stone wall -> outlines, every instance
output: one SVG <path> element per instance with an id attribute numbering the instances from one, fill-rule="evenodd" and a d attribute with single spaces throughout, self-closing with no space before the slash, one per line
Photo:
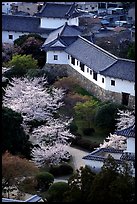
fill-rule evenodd
<path id="1" fill-rule="evenodd" d="M 102 101 L 109 101 L 114 102 L 120 104 L 121 104 L 122 100 L 122 94 L 119 93 L 106 90 L 98 86 L 89 80 L 74 69 L 71 66 L 67 65 L 47 65 L 51 67 L 53 67 L 52 66 L 57 69 L 61 71 L 62 69 L 62 73 L 67 73 L 68 76 L 71 76 L 77 80 L 82 87 L 86 89 L 86 90 L 97 98 L 101 100 Z M 135 106 L 135 97 L 130 95 L 129 98 L 129 107 L 133 107 L 134 104 Z"/>
<path id="2" fill-rule="evenodd" d="M 90 93 L 94 95 L 94 96 L 102 101 L 109 101 L 114 102 L 120 104 L 122 103 L 122 94 L 119 93 L 106 90 L 105 90 L 102 88 L 98 86 L 86 78 L 70 66 L 67 66 L 67 71 L 68 75 L 74 77 L 78 82 L 79 80 L 80 85 L 84 88 Z M 129 98 L 129 107 L 133 107 L 134 104 L 135 106 L 135 97 L 130 95 Z"/>

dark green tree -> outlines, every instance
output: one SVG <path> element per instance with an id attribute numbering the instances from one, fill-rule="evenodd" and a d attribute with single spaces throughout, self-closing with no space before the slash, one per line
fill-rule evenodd
<path id="1" fill-rule="evenodd" d="M 22 116 L 18 113 L 8 108 L 4 107 L 2 107 L 2 153 L 4 153 L 7 149 L 11 154 L 16 155 L 21 155 L 29 159 L 30 159 L 30 155 L 32 147 L 32 145 L 29 140 L 29 136 L 25 134 L 25 133 L 22 126 L 21 125 L 23 120 Z"/>
<path id="2" fill-rule="evenodd" d="M 15 77 L 21 77 L 26 75 L 29 70 L 36 70 L 38 68 L 37 64 L 37 60 L 36 60 L 30 55 L 15 55 L 11 58 L 13 59 L 9 61 L 8 66 L 12 68 L 10 69 L 4 73 L 4 76 L 10 79 L 10 78 Z"/>
<path id="3" fill-rule="evenodd" d="M 47 198 L 49 202 L 63 202 L 65 198 L 65 193 L 68 189 L 68 184 L 65 182 L 55 182 L 57 183 L 53 183 L 49 188 L 48 192 L 48 196 Z"/>
<path id="4" fill-rule="evenodd" d="M 32 55 L 32 57 L 38 61 L 38 64 L 41 69 L 45 64 L 46 60 L 46 53 L 43 51 L 41 49 L 42 44 L 44 43 L 45 39 L 40 36 L 36 34 L 30 34 L 28 35 L 24 35 L 15 40 L 14 43 L 15 48 L 14 51 L 16 54 L 27 55 Z"/>
<path id="5" fill-rule="evenodd" d="M 87 200 L 88 202 L 99 203 L 129 203 L 133 201 L 134 201 L 135 190 L 134 185 L 134 179 L 131 175 L 130 177 L 130 172 L 126 165 L 122 169 L 120 165 L 118 164 L 117 163 L 112 156 L 108 156 L 108 157 L 104 163 L 104 164 L 100 173 L 97 174 L 92 184 L 92 188 Z M 126 167 L 126 171 L 125 169 Z"/>
<path id="6" fill-rule="evenodd" d="M 47 172 L 42 172 L 38 173 L 35 177 L 35 178 L 37 182 L 37 189 L 41 191 L 46 191 L 54 181 L 54 177 L 51 173 Z"/>
<path id="7" fill-rule="evenodd" d="M 121 108 L 121 105 L 119 105 L 114 103 L 108 102 L 110 103 L 106 103 L 100 106 L 99 107 L 97 111 L 96 110 L 95 121 L 95 125 L 99 128 L 107 129 L 109 134 L 110 131 L 111 132 L 113 132 L 115 129 L 116 120 L 118 108 L 122 109 Z"/>
<path id="8" fill-rule="evenodd" d="M 131 43 L 129 46 L 128 53 L 127 54 L 127 58 L 130 59 L 135 60 L 135 43 Z"/>
<path id="9" fill-rule="evenodd" d="M 87 197 L 90 192 L 90 191 L 95 175 L 88 167 L 82 167 L 78 170 L 70 177 L 68 182 L 69 186 L 69 190 L 65 194 L 67 202 L 85 202 L 87 199 Z"/>

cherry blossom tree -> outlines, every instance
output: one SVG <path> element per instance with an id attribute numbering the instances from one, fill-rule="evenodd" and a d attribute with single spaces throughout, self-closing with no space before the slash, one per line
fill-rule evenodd
<path id="1" fill-rule="evenodd" d="M 133 108 L 133 111 L 125 110 L 126 111 L 120 110 L 119 109 L 117 115 L 120 116 L 116 119 L 117 121 L 117 125 L 116 125 L 118 130 L 119 130 L 130 127 L 131 126 L 135 123 L 135 111 Z"/>
<path id="2" fill-rule="evenodd" d="M 32 152 L 33 160 L 38 166 L 44 165 L 57 164 L 61 162 L 61 161 L 65 159 L 65 160 L 69 159 L 70 155 L 68 149 L 68 147 L 70 143 L 70 139 L 74 137 L 75 136 L 71 134 L 68 128 L 69 124 L 71 123 L 72 119 L 66 121 L 59 119 L 53 119 L 52 121 L 48 121 L 46 124 L 34 129 L 32 133 L 30 138 L 33 143 L 38 144 L 39 144 L 39 147 L 35 147 Z"/>
<path id="3" fill-rule="evenodd" d="M 119 130 L 124 129 L 129 127 L 135 123 L 135 110 L 131 111 L 127 110 L 123 111 L 124 110 L 118 110 L 118 111 L 117 115 L 120 116 L 116 119 L 117 121 L 117 125 L 116 123 L 117 130 Z M 109 136 L 102 142 L 104 143 L 99 145 L 101 146 L 98 148 L 106 148 L 110 147 L 115 149 L 124 150 L 126 149 L 126 137 L 114 134 L 111 134 L 110 132 L 110 136 Z"/>
<path id="4" fill-rule="evenodd" d="M 126 138 L 123 136 L 119 136 L 115 134 L 111 134 L 110 132 L 110 136 L 109 136 L 104 140 L 103 144 L 100 144 L 100 148 L 106 148 L 110 147 L 115 149 L 124 150 L 126 149 Z"/>
<path id="5" fill-rule="evenodd" d="M 13 78 L 13 81 L 7 87 L 5 91 L 5 95 L 3 98 L 3 102 L 4 106 L 11 108 L 13 110 L 21 113 L 23 117 L 25 122 L 34 120 L 34 119 L 38 121 L 45 120 L 46 120 L 53 117 L 54 113 L 58 112 L 57 111 L 63 104 L 62 100 L 64 93 L 62 89 L 54 88 L 51 90 L 46 87 L 42 87 L 47 84 L 47 82 L 44 78 L 35 78 L 31 80 L 32 79 L 25 78 L 19 79 L 21 78 Z"/>
<path id="6" fill-rule="evenodd" d="M 58 114 L 57 117 L 58 110 L 63 104 L 64 91 L 60 88 L 48 88 L 47 82 L 45 78 L 37 78 L 31 79 L 25 78 L 19 79 L 21 78 L 13 78 L 13 81 L 8 86 L 5 91 L 5 95 L 3 101 L 4 106 L 8 107 L 18 112 L 20 112 L 23 118 L 23 123 L 22 125 L 27 133 L 30 137 L 30 140 L 35 147 L 33 148 L 32 153 L 33 159 L 38 166 L 42 165 L 47 164 L 49 165 L 53 163 L 55 164 L 59 163 L 63 159 L 67 159 L 71 156 L 68 151 L 68 147 L 70 143 L 71 138 L 75 136 L 70 133 L 69 128 L 68 128 L 72 119 L 64 118 Z M 44 124 L 37 127 L 32 130 L 32 132 L 28 132 L 29 122 L 34 120 L 39 121 L 44 121 Z"/>

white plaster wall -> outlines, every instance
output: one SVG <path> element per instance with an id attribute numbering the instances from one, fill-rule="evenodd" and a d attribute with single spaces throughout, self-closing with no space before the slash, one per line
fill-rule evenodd
<path id="1" fill-rule="evenodd" d="M 106 77 L 106 84 L 105 89 L 108 90 L 120 93 L 125 92 L 131 94 L 133 96 L 135 96 L 135 91 L 134 86 L 135 84 L 136 83 L 132 82 L 125 80 L 119 79 L 109 78 L 111 77 Z M 111 86 L 111 80 L 115 80 L 115 86 Z"/>
<path id="2" fill-rule="evenodd" d="M 70 25 L 74 25 L 79 26 L 79 18 L 77 17 L 75 18 L 70 18 L 68 21 L 69 26 Z"/>
<path id="3" fill-rule="evenodd" d="M 77 18 L 66 20 L 68 19 L 53 18 L 43 18 L 45 17 L 41 18 L 40 27 L 45 28 L 54 28 L 52 29 L 57 28 L 65 24 L 65 22 L 68 22 L 69 25 L 78 25 L 78 19 Z"/>
<path id="4" fill-rule="evenodd" d="M 57 64 L 68 64 L 68 54 L 63 51 L 48 51 L 47 54 L 47 59 L 46 63 Z M 54 55 L 58 55 L 58 60 L 54 60 Z"/>
<path id="5" fill-rule="evenodd" d="M 94 78 L 93 80 L 93 71 L 92 72 L 92 74 L 90 74 L 90 70 L 92 69 L 88 68 L 85 64 L 84 69 L 86 71 L 83 72 L 80 67 L 80 60 L 79 62 L 76 58 L 75 61 L 75 65 L 71 64 L 71 58 L 69 61 L 69 65 L 79 72 L 81 74 L 94 83 L 99 86 L 105 89 L 106 83 L 105 77 L 102 75 L 98 74 L 97 77 L 97 82 Z M 102 78 L 104 78 L 104 83 L 102 83 Z M 89 72 L 86 70 L 89 69 Z M 78 65 L 77 63 L 78 61 Z"/>
<path id="6" fill-rule="evenodd" d="M 91 74 L 87 72 L 87 67 L 85 64 L 85 71 L 83 72 L 80 67 L 80 62 L 76 59 L 75 60 L 75 65 L 71 64 L 71 60 L 69 61 L 69 65 L 79 72 L 81 74 L 91 81 L 95 84 L 101 87 L 106 90 L 108 90 L 114 92 L 121 93 L 123 92 L 128 93 L 133 96 L 135 96 L 135 91 L 134 86 L 135 88 L 135 83 L 133 82 L 128 81 L 119 79 L 112 78 L 103 76 L 104 75 L 97 74 L 97 82 L 94 78 L 93 80 L 93 72 L 91 76 Z M 115 86 L 112 86 L 111 84 L 111 80 L 115 80 Z M 104 83 L 102 83 L 102 78 L 104 78 Z M 78 61 L 78 65 L 77 66 L 77 61 Z"/>
<path id="7" fill-rule="evenodd" d="M 30 34 L 28 33 L 19 32 L 9 31 L 2 31 L 2 43 L 8 43 L 13 44 L 14 43 L 14 39 L 15 41 L 18 37 L 19 39 L 19 36 L 21 36 L 25 34 Z M 13 35 L 13 39 L 9 39 L 9 35 Z"/>
<path id="8" fill-rule="evenodd" d="M 9 14 L 11 9 L 11 4 L 14 2 L 2 2 L 2 12 L 7 13 L 5 14 Z"/>
<path id="9" fill-rule="evenodd" d="M 26 32 L 21 32 L 7 31 L 2 31 L 2 43 L 9 43 L 13 44 L 15 42 L 13 41 L 19 38 L 19 37 L 26 34 L 26 35 L 30 34 Z M 46 34 L 42 34 L 40 35 L 44 38 L 47 38 L 48 35 Z M 10 33 L 12 36 L 13 34 L 13 39 L 12 40 L 10 39 L 9 38 Z"/>
<path id="10" fill-rule="evenodd" d="M 127 138 L 127 147 L 126 152 L 136 153 L 135 152 L 135 138 Z"/>
<path id="11" fill-rule="evenodd" d="M 94 170 L 98 169 L 96 170 L 101 169 L 102 165 L 103 167 L 103 162 L 102 161 L 88 160 L 84 160 L 85 164 L 86 165 L 94 169 Z"/>

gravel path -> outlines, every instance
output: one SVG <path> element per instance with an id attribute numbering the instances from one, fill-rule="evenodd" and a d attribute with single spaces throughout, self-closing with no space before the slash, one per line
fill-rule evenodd
<path id="1" fill-rule="evenodd" d="M 84 151 L 73 147 L 69 147 L 70 154 L 72 155 L 72 162 L 74 166 L 74 168 L 75 170 L 80 168 L 81 166 L 85 166 L 84 160 L 82 158 L 89 153 L 88 151 Z"/>
<path id="2" fill-rule="evenodd" d="M 70 154 L 72 155 L 72 163 L 74 170 L 78 169 L 82 166 L 85 166 L 84 160 L 82 158 L 89 153 L 88 151 L 84 151 L 76 148 L 74 147 L 69 147 Z M 60 182 L 60 181 L 64 182 L 68 182 L 68 180 L 70 176 L 69 175 L 67 176 L 63 176 L 55 178 L 54 182 Z"/>

